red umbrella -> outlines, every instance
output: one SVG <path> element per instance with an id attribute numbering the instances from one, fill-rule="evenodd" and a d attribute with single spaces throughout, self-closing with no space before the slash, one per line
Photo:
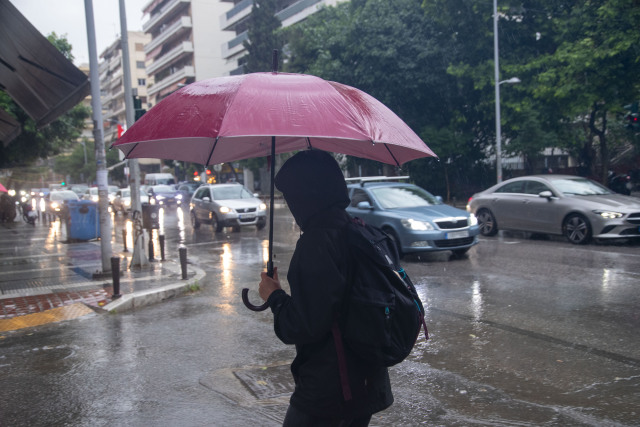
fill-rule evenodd
<path id="1" fill-rule="evenodd" d="M 0 182 L 0 192 L 4 192 L 7 193 L 8 191 L 4 186 L 4 184 L 3 186 Z"/>
<path id="2" fill-rule="evenodd" d="M 216 164 L 298 150 L 313 148 L 365 158 L 399 166 L 413 159 L 436 155 L 395 113 L 373 97 L 355 88 L 309 75 L 271 72 L 214 78 L 193 83 L 175 92 L 160 102 L 143 116 L 112 145 L 123 151 L 127 158 L 154 158 L 180 160 L 206 165 Z M 271 168 L 271 190 L 268 273 L 272 274 L 274 168 Z M 250 308 L 257 309 L 249 303 L 243 290 L 244 303 Z"/>

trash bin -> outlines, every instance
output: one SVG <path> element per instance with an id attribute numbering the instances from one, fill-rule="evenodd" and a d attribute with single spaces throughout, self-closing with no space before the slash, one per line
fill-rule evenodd
<path id="1" fill-rule="evenodd" d="M 142 216 L 143 228 L 148 230 L 155 229 L 159 229 L 159 211 L 160 205 L 144 204 L 142 206 Z"/>
<path id="2" fill-rule="evenodd" d="M 100 226 L 98 210 L 98 203 L 88 200 L 80 200 L 76 201 L 72 200 L 67 203 L 66 214 L 65 216 L 67 228 L 67 240 L 90 240 L 100 238 Z"/>

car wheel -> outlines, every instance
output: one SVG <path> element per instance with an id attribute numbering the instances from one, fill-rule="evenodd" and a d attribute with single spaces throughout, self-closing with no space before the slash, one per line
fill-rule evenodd
<path id="1" fill-rule="evenodd" d="M 194 212 L 191 212 L 190 214 L 191 224 L 193 228 L 194 229 L 198 229 L 200 226 L 200 224 Z"/>
<path id="2" fill-rule="evenodd" d="M 257 230 L 261 230 L 265 228 L 266 224 L 266 219 L 264 220 L 260 220 L 258 221 L 256 226 L 257 228 Z"/>
<path id="3" fill-rule="evenodd" d="M 214 213 L 214 215 L 212 215 L 211 221 L 212 227 L 216 233 L 220 232 L 224 229 L 223 228 L 222 224 L 220 224 L 217 218 Z"/>
<path id="4" fill-rule="evenodd" d="M 394 230 L 390 228 L 384 228 L 383 231 L 387 234 L 388 234 L 391 239 L 393 242 L 397 250 L 400 259 L 401 259 L 405 256 L 404 255 L 402 251 L 400 240 Z"/>
<path id="5" fill-rule="evenodd" d="M 563 224 L 563 233 L 570 242 L 574 244 L 585 244 L 589 242 L 592 234 L 591 227 L 587 219 L 583 216 L 579 214 L 570 214 L 565 220 Z"/>
<path id="6" fill-rule="evenodd" d="M 497 223 L 493 214 L 487 209 L 481 209 L 477 214 L 477 218 L 480 231 L 483 236 L 493 236 L 497 234 L 498 230 Z"/>

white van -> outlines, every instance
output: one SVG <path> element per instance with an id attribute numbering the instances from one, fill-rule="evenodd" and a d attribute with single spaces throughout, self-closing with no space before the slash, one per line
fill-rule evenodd
<path id="1" fill-rule="evenodd" d="M 164 185 L 176 185 L 176 180 L 172 174 L 168 173 L 149 173 L 145 175 L 144 181 L 144 185 L 150 185 L 150 186 L 163 184 Z"/>

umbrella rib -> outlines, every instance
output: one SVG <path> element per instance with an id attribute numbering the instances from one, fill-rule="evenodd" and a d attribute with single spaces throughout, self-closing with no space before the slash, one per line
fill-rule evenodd
<path id="1" fill-rule="evenodd" d="M 205 164 L 203 165 L 207 166 L 212 157 L 214 151 L 217 145 L 219 138 L 220 137 L 216 137 L 214 144 L 210 153 Z"/>
<path id="2" fill-rule="evenodd" d="M 397 167 L 401 167 L 398 161 L 394 155 L 391 151 L 388 145 L 389 144 L 385 144 L 384 143 L 385 147 L 395 162 Z"/>

